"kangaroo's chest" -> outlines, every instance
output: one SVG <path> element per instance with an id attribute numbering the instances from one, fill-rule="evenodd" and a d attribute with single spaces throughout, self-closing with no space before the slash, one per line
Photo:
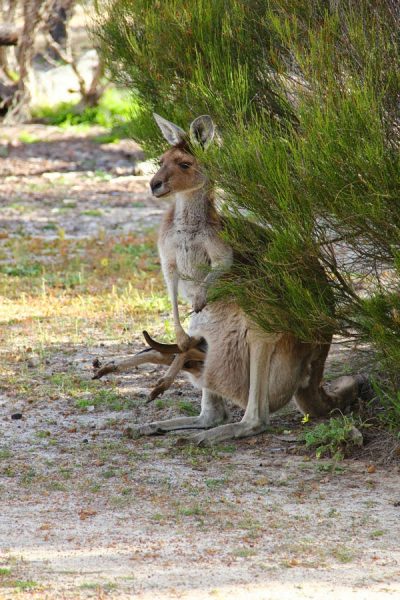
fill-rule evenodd
<path id="1" fill-rule="evenodd" d="M 193 228 L 177 227 L 174 232 L 175 258 L 178 271 L 182 277 L 199 277 L 201 274 L 204 279 L 204 274 L 210 264 L 210 258 L 207 249 L 208 241 L 207 236 L 204 231 L 200 232 Z"/>

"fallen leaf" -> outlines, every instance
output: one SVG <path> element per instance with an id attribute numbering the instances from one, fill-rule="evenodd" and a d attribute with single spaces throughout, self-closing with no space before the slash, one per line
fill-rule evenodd
<path id="1" fill-rule="evenodd" d="M 90 509 L 81 509 L 80 513 L 79 511 L 79 516 L 81 520 L 85 520 L 90 517 L 95 516 L 97 513 L 97 511 Z"/>

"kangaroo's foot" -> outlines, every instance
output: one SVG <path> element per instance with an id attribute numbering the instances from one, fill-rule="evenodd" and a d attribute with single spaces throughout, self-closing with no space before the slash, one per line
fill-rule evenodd
<path id="1" fill-rule="evenodd" d="M 243 422 L 225 424 L 214 428 L 191 436 L 187 438 L 188 442 L 200 446 L 211 446 L 227 440 L 241 438 L 256 435 L 265 431 L 268 429 L 268 425 L 262 422 L 256 423 L 251 423 L 241 421 Z"/>
<path id="2" fill-rule="evenodd" d="M 163 421 L 157 421 L 133 427 L 126 430 L 127 437 L 137 437 L 147 435 L 158 435 L 173 431 L 185 429 L 205 429 L 215 427 L 229 420 L 229 413 L 222 397 L 205 388 L 204 387 L 202 395 L 201 412 L 199 416 L 195 417 L 183 417 L 175 418 Z"/>
<path id="3" fill-rule="evenodd" d="M 213 427 L 222 423 L 226 420 L 226 416 L 222 416 L 217 419 L 211 419 L 204 415 L 200 415 L 196 417 L 182 417 L 161 421 L 157 421 L 125 429 L 125 434 L 129 437 L 134 438 L 142 436 L 162 435 L 168 432 L 186 429 L 205 429 Z"/>

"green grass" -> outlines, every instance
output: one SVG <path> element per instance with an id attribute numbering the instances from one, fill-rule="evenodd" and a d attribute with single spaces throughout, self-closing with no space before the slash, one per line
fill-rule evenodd
<path id="1" fill-rule="evenodd" d="M 82 211 L 81 214 L 82 215 L 84 216 L 99 217 L 103 216 L 103 211 L 99 209 L 87 209 L 89 210 Z"/>
<path id="2" fill-rule="evenodd" d="M 19 141 L 25 144 L 32 144 L 37 143 L 41 141 L 41 139 L 36 136 L 33 135 L 28 132 L 21 132 L 19 136 Z"/>
<path id="3" fill-rule="evenodd" d="M 355 437 L 357 423 L 353 416 L 339 416 L 314 426 L 303 433 L 303 437 L 307 448 L 314 450 L 317 458 L 321 458 L 325 456 L 331 457 L 335 460 L 342 460 L 347 453 L 356 446 L 363 442 Z"/>
<path id="4" fill-rule="evenodd" d="M 114 390 L 104 389 L 96 390 L 90 396 L 76 400 L 75 404 L 77 408 L 84 409 L 90 406 L 94 406 L 96 408 L 104 407 L 115 411 L 119 411 L 131 408 L 134 403 L 134 401 L 126 397 L 122 396 Z"/>
<path id="5" fill-rule="evenodd" d="M 354 553 L 348 548 L 343 546 L 339 546 L 332 551 L 332 555 L 340 562 L 344 564 L 352 562 L 354 559 Z"/>
<path id="6" fill-rule="evenodd" d="M 199 409 L 190 402 L 185 400 L 182 400 L 178 402 L 178 408 L 180 412 L 186 415 L 191 416 L 195 416 L 199 414 Z"/>
<path id="7" fill-rule="evenodd" d="M 7 587 L 14 588 L 17 590 L 22 591 L 31 590 L 38 587 L 38 582 L 31 580 L 14 580 L 7 579 L 0 581 L 0 587 Z"/>
<path id="8" fill-rule="evenodd" d="M 129 122 L 132 117 L 132 113 L 135 108 L 135 103 L 130 93 L 120 89 L 112 88 L 108 88 L 104 93 L 97 106 L 93 107 L 88 107 L 82 110 L 78 110 L 77 106 L 72 103 L 63 103 L 56 106 L 43 106 L 35 109 L 33 115 L 35 119 L 41 120 L 50 125 L 56 125 L 64 128 L 77 127 L 89 127 L 95 125 L 102 126 L 110 131 L 106 133 L 98 136 L 93 140 L 98 143 L 112 143 L 126 137 L 130 137 L 129 132 Z M 24 143 L 34 143 L 25 136 Z"/>

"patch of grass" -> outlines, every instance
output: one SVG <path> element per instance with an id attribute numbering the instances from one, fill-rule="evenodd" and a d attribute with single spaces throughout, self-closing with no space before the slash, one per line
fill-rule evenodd
<path id="1" fill-rule="evenodd" d="M 117 391 L 110 389 L 102 389 L 95 392 L 87 398 L 78 399 L 75 404 L 79 408 L 84 409 L 89 406 L 93 406 L 96 408 L 101 407 L 105 407 L 115 411 L 119 411 L 131 408 L 135 401 L 121 395 Z"/>
<path id="2" fill-rule="evenodd" d="M 40 430 L 35 433 L 35 436 L 40 439 L 45 439 L 51 436 L 51 432 L 46 430 Z"/>
<path id="3" fill-rule="evenodd" d="M 103 216 L 103 211 L 99 209 L 87 209 L 89 210 L 82 211 L 81 214 L 82 216 L 99 217 Z"/>
<path id="4" fill-rule="evenodd" d="M 185 400 L 180 400 L 178 403 L 178 408 L 180 412 L 186 415 L 191 416 L 195 416 L 199 414 L 199 409 L 190 402 Z"/>
<path id="5" fill-rule="evenodd" d="M 51 491 L 60 491 L 64 492 L 68 490 L 67 489 L 66 485 L 60 482 L 56 481 L 53 481 L 48 484 L 47 489 Z"/>
<path id="6" fill-rule="evenodd" d="M 357 435 L 356 422 L 353 416 L 343 416 L 330 418 L 328 422 L 321 423 L 304 432 L 303 437 L 307 448 L 315 450 L 316 457 L 319 458 L 326 456 L 330 456 L 335 460 L 342 460 L 345 455 L 349 453 L 351 449 L 362 444 L 362 439 Z"/>
<path id="7" fill-rule="evenodd" d="M 120 89 L 112 88 L 108 88 L 104 93 L 96 107 L 88 107 L 82 110 L 76 105 L 72 103 L 62 103 L 57 106 L 43 106 L 35 109 L 33 115 L 35 119 L 39 119 L 49 124 L 67 128 L 79 126 L 84 126 L 89 127 L 93 125 L 99 125 L 110 130 L 108 133 L 96 137 L 94 141 L 98 143 L 111 143 L 123 138 L 130 137 L 129 132 L 129 123 L 136 108 L 136 104 L 133 97 L 130 93 Z"/>
<path id="8" fill-rule="evenodd" d="M 217 479 L 209 478 L 211 479 L 206 479 L 205 482 L 206 486 L 211 489 L 215 489 L 220 488 L 226 485 L 226 479 Z"/>
<path id="9" fill-rule="evenodd" d="M 28 468 L 22 475 L 20 481 L 23 486 L 30 486 L 34 481 L 37 477 L 37 475 L 36 471 L 32 468 Z"/>
<path id="10" fill-rule="evenodd" d="M 253 549 L 249 548 L 239 548 L 232 551 L 233 556 L 242 558 L 246 558 L 257 555 L 257 551 Z"/>
<path id="11" fill-rule="evenodd" d="M 0 272 L 6 275 L 14 277 L 36 277 L 42 275 L 42 265 L 39 263 L 31 263 L 27 262 L 13 265 L 0 265 Z"/>
<path id="12" fill-rule="evenodd" d="M 400 439 L 400 390 L 394 391 L 389 388 L 386 389 L 381 385 L 374 381 L 374 388 L 384 409 L 385 410 L 379 412 L 379 417 L 382 423 L 391 431 Z"/>
<path id="13" fill-rule="evenodd" d="M 10 582 L 9 585 L 21 591 L 34 589 L 34 588 L 38 587 L 38 583 L 36 581 L 30 580 L 17 580 Z"/>
<path id="14" fill-rule="evenodd" d="M 117 471 L 114 469 L 110 468 L 102 472 L 102 477 L 106 479 L 114 478 L 117 474 Z"/>
<path id="15" fill-rule="evenodd" d="M 99 583 L 89 582 L 85 582 L 81 584 L 80 583 L 79 588 L 82 590 L 96 590 L 100 588 L 101 587 Z"/>
<path id="16" fill-rule="evenodd" d="M 19 136 L 19 141 L 25 144 L 32 144 L 37 143 L 41 141 L 41 139 L 36 136 L 33 135 L 28 132 L 22 131 Z"/>
<path id="17" fill-rule="evenodd" d="M 185 507 L 179 507 L 177 510 L 177 514 L 180 516 L 204 516 L 205 512 L 204 508 L 197 504 L 196 505 Z"/>
<path id="18" fill-rule="evenodd" d="M 345 563 L 349 563 L 353 561 L 355 557 L 353 552 L 348 548 L 344 546 L 340 546 L 334 549 L 333 548 L 332 554 L 338 561 L 345 564 Z"/>
<path id="19" fill-rule="evenodd" d="M 2 577 L 7 576 L 11 574 L 11 568 L 7 567 L 0 567 L 0 577 Z"/>
<path id="20" fill-rule="evenodd" d="M 330 473 L 339 474 L 345 472 L 345 468 L 338 465 L 336 461 L 332 461 L 328 462 L 323 462 L 316 465 L 316 467 L 319 472 L 326 473 Z"/>
<path id="21" fill-rule="evenodd" d="M 369 536 L 372 539 L 376 539 L 381 537 L 385 535 L 386 532 L 383 530 L 374 530 L 376 531 L 372 531 Z"/>
<path id="22" fill-rule="evenodd" d="M 50 222 L 46 224 L 41 228 L 45 231 L 56 231 L 58 228 L 57 224 L 53 222 Z"/>
<path id="23" fill-rule="evenodd" d="M 104 584 L 97 583 L 93 582 L 85 582 L 79 585 L 79 589 L 84 590 L 88 590 L 88 591 L 92 590 L 100 592 L 98 593 L 105 592 L 110 592 L 114 590 L 118 589 L 118 584 L 117 584 L 113 582 L 108 582 Z"/>

